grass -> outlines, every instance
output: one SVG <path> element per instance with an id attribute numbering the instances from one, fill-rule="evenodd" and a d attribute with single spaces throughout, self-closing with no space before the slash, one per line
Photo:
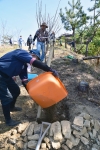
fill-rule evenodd
<path id="1" fill-rule="evenodd" d="M 0 57 L 4 55 L 4 54 L 13 50 L 19 47 L 17 45 L 13 46 L 7 45 L 3 45 L 5 46 L 0 46 Z"/>

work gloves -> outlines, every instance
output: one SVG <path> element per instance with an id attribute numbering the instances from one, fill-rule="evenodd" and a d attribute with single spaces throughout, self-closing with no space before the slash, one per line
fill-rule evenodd
<path id="1" fill-rule="evenodd" d="M 58 77 L 59 76 L 57 71 L 53 69 L 50 69 L 50 73 L 51 71 L 52 73 L 55 77 Z"/>

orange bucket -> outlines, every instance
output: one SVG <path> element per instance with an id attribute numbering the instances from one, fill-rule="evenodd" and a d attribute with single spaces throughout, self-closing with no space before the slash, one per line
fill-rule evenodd
<path id="1" fill-rule="evenodd" d="M 68 93 L 63 84 L 60 80 L 60 79 L 53 76 L 51 72 L 47 72 L 40 74 L 40 75 L 28 82 L 27 87 L 26 87 L 29 94 L 32 99 L 39 105 L 43 108 L 46 108 L 51 106 L 55 104 L 60 101 L 68 95 Z"/>

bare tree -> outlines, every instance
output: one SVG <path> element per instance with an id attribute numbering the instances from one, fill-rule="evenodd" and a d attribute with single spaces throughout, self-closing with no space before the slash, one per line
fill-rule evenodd
<path id="1" fill-rule="evenodd" d="M 5 21 L 1 20 L 1 34 L 0 32 L 1 36 L 1 39 L 3 44 L 5 44 L 7 40 L 8 40 L 10 36 L 9 35 L 9 30 L 7 28 L 7 21 Z"/>
<path id="2" fill-rule="evenodd" d="M 50 34 L 53 30 L 55 33 L 56 34 L 62 27 L 63 26 L 59 23 L 60 17 L 58 11 L 60 3 L 61 0 L 59 0 L 59 2 L 55 13 L 54 16 L 51 16 L 48 12 L 47 14 L 46 8 L 46 4 L 45 7 L 45 11 L 43 15 L 42 8 L 42 0 L 40 1 L 38 0 L 38 3 L 36 5 L 36 21 L 37 19 L 38 28 L 39 28 L 42 22 L 46 22 L 48 26 L 48 31 Z"/>
<path id="3" fill-rule="evenodd" d="M 17 41 L 20 36 L 22 29 L 20 29 L 16 28 L 15 35 L 15 36 L 17 39 Z"/>

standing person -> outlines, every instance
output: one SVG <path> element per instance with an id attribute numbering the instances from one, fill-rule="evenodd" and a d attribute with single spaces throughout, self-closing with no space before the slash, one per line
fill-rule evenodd
<path id="1" fill-rule="evenodd" d="M 33 41 L 32 39 L 32 35 L 29 35 L 28 39 L 27 40 L 27 46 L 29 46 L 28 48 L 29 52 L 31 50 L 31 46 Z"/>
<path id="2" fill-rule="evenodd" d="M 12 39 L 10 37 L 9 42 L 12 47 Z"/>
<path id="3" fill-rule="evenodd" d="M 20 75 L 19 76 L 22 81 L 22 85 L 23 84 L 25 88 L 28 82 L 27 65 L 28 62 L 30 64 L 34 67 L 36 67 L 48 72 L 49 71 L 53 73 L 53 75 L 57 76 L 57 72 L 49 67 L 45 64 L 40 61 L 40 57 L 36 51 L 35 49 L 35 53 L 33 49 L 30 53 L 30 54 L 25 50 L 19 49 L 17 49 L 12 51 L 8 53 L 7 53 L 0 58 L 0 98 L 2 106 L 3 112 L 5 119 L 5 121 L 8 126 L 14 126 L 20 123 L 20 122 L 12 120 L 10 114 L 11 111 L 21 111 L 21 108 L 17 107 L 15 107 L 16 100 L 20 93 L 20 89 L 19 87 L 12 78 L 12 77 Z M 34 84 L 33 86 L 35 86 Z"/>
<path id="4" fill-rule="evenodd" d="M 22 46 L 23 40 L 21 35 L 18 41 L 19 47 L 21 50 L 22 48 Z"/>
<path id="5" fill-rule="evenodd" d="M 45 42 L 48 42 L 48 31 L 47 33 L 46 28 L 48 28 L 47 24 L 45 22 L 41 24 L 40 29 L 37 30 L 35 35 L 33 39 L 33 43 L 34 43 L 36 38 L 37 38 L 37 48 L 40 52 L 42 49 L 41 61 L 43 61 L 45 57 Z"/>

